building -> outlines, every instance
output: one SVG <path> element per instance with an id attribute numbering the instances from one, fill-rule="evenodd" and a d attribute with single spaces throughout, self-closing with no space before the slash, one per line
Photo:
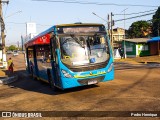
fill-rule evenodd
<path id="1" fill-rule="evenodd" d="M 121 41 L 125 38 L 125 30 L 122 28 L 115 28 L 114 30 L 113 28 L 112 35 L 113 44 L 114 48 L 119 48 L 120 46 Z M 110 34 L 112 33 L 110 32 L 109 32 Z"/>
<path id="2" fill-rule="evenodd" d="M 123 52 L 126 58 L 127 57 L 135 57 L 146 56 L 150 55 L 150 46 L 148 42 L 149 38 L 135 38 L 133 39 L 126 39 L 122 40 L 122 45 L 121 47 L 123 48 Z"/>
<path id="3" fill-rule="evenodd" d="M 154 37 L 149 40 L 148 39 L 148 43 L 150 47 L 150 54 L 153 55 L 160 55 L 160 36 L 156 37 Z"/>
<path id="4" fill-rule="evenodd" d="M 122 41 L 125 37 L 125 30 L 122 28 L 117 28 L 113 29 L 112 35 L 113 33 L 112 37 L 113 35 L 113 40 L 114 42 L 118 41 Z"/>

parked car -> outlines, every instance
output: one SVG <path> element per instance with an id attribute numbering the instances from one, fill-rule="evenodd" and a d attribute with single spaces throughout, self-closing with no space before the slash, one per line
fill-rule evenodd
<path id="1" fill-rule="evenodd" d="M 7 54 L 12 54 L 14 52 L 11 51 L 7 51 Z"/>
<path id="2" fill-rule="evenodd" d="M 19 55 L 18 52 L 13 52 L 13 56 L 18 56 Z"/>

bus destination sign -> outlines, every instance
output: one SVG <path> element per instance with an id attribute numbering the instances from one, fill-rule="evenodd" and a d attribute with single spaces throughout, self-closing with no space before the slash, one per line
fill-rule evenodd
<path id="1" fill-rule="evenodd" d="M 63 28 L 63 33 L 81 33 L 94 32 L 99 32 L 99 30 L 100 32 L 99 27 L 65 27 L 67 28 Z"/>

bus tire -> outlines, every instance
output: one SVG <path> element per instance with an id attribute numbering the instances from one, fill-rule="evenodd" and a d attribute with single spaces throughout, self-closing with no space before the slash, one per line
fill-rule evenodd
<path id="1" fill-rule="evenodd" d="M 48 81 L 51 89 L 54 89 L 52 90 L 57 91 L 57 89 L 54 85 L 54 80 L 53 82 L 51 74 L 48 70 Z"/>

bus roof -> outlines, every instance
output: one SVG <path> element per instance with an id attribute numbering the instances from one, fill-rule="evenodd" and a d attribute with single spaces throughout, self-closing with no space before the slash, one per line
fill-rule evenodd
<path id="1" fill-rule="evenodd" d="M 53 26 L 51 27 L 45 31 L 39 34 L 30 40 L 28 41 L 24 44 L 26 48 L 27 47 L 35 45 L 39 45 L 48 44 L 50 43 L 50 33 L 54 30 L 55 26 Z"/>
<path id="2" fill-rule="evenodd" d="M 41 33 L 36 36 L 30 40 L 25 43 L 25 47 L 33 46 L 34 45 L 38 45 L 49 44 L 50 42 L 50 36 L 51 38 L 50 33 L 54 31 L 55 28 L 66 27 L 70 27 L 74 26 L 72 27 L 79 26 L 103 26 L 103 24 L 91 23 L 75 23 L 73 24 L 62 24 L 53 26 Z"/>
<path id="3" fill-rule="evenodd" d="M 56 25 L 56 27 L 63 27 L 76 26 L 100 26 L 104 24 L 91 23 L 75 23 L 73 24 L 64 24 Z"/>

